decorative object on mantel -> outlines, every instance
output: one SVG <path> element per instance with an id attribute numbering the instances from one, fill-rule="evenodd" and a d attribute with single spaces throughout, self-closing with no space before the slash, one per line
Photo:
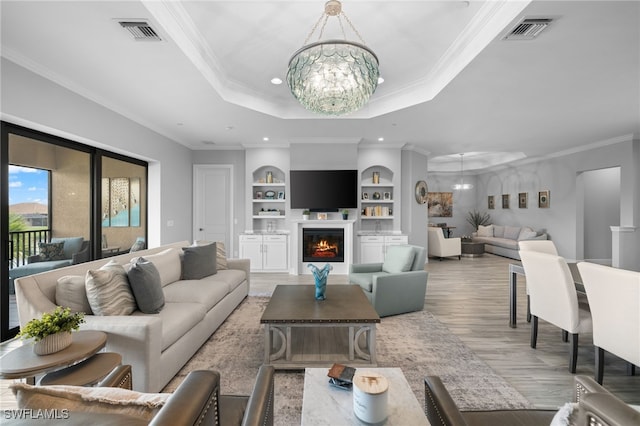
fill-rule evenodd
<path id="1" fill-rule="evenodd" d="M 307 267 L 311 270 L 315 280 L 315 300 L 325 300 L 325 294 L 326 290 L 327 280 L 329 272 L 334 268 L 328 263 L 321 269 L 312 264 L 308 264 Z"/>
<path id="2" fill-rule="evenodd" d="M 72 313 L 70 308 L 63 308 L 59 306 L 53 311 L 43 314 L 40 319 L 33 319 L 26 324 L 17 335 L 22 338 L 32 338 L 34 342 L 34 352 L 38 355 L 46 355 L 60 351 L 71 345 L 72 341 L 72 337 L 71 332 L 78 329 L 81 323 L 84 323 L 84 313 Z"/>
<path id="3" fill-rule="evenodd" d="M 415 190 L 415 197 L 418 204 L 423 204 L 427 203 L 428 199 L 428 190 L 427 185 L 425 181 L 421 180 L 416 183 Z"/>
<path id="4" fill-rule="evenodd" d="M 347 220 L 348 219 L 349 211 L 348 209 L 344 209 L 343 211 L 342 209 L 342 218 L 343 220 Z"/>
<path id="5" fill-rule="evenodd" d="M 317 220 L 327 220 L 328 216 L 327 213 L 324 213 L 320 212 L 318 213 L 317 214 Z"/>
<path id="6" fill-rule="evenodd" d="M 302 214 L 303 220 L 309 220 L 310 216 L 310 211 L 308 210 L 303 210 Z"/>
<path id="7" fill-rule="evenodd" d="M 365 45 L 364 41 L 349 19 L 344 13 L 340 1 L 331 0 L 326 2 L 324 13 L 316 23 L 304 42 L 304 46 L 294 53 L 288 64 L 287 81 L 292 94 L 306 109 L 316 113 L 338 116 L 356 111 L 366 104 L 377 87 L 379 76 L 379 62 L 374 52 Z M 320 41 L 329 17 L 336 17 L 345 40 L 330 40 Z M 359 39 L 361 43 L 349 41 L 344 30 L 343 19 Z M 320 25 L 318 41 L 307 44 L 309 40 Z"/>

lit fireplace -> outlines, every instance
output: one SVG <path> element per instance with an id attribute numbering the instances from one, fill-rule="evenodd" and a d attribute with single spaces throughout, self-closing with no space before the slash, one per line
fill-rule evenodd
<path id="1" fill-rule="evenodd" d="M 302 253 L 304 262 L 344 262 L 344 229 L 340 228 L 336 229 L 320 228 L 303 228 L 303 236 Z"/>

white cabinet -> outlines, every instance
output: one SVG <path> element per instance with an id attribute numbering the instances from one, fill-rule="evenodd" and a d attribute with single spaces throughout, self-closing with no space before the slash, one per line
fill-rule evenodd
<path id="1" fill-rule="evenodd" d="M 257 271 L 285 272 L 288 268 L 288 243 L 286 235 L 253 235 L 248 234 L 240 236 L 240 251 L 239 258 L 250 258 L 250 263 L 251 271 Z"/>
<path id="2" fill-rule="evenodd" d="M 388 236 L 377 235 L 373 236 L 360 236 L 360 263 L 383 263 L 385 256 L 389 246 L 396 245 L 408 244 L 408 236 L 404 235 L 398 235 Z"/>

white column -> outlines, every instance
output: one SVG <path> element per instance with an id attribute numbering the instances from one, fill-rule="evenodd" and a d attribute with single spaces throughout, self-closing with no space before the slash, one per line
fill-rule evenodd
<path id="1" fill-rule="evenodd" d="M 629 226 L 611 226 L 612 236 L 612 266 L 618 268 L 636 271 L 640 271 L 640 234 L 637 227 Z"/>

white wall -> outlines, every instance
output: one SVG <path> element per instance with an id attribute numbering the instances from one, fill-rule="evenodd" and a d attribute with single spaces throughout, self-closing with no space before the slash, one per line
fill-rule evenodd
<path id="1" fill-rule="evenodd" d="M 620 167 L 620 217 L 618 223 L 622 226 L 638 226 L 638 198 L 640 194 L 638 175 L 640 163 L 637 151 L 638 141 L 633 141 L 629 140 L 598 148 L 534 162 L 524 162 L 478 175 L 475 188 L 478 208 L 485 211 L 488 195 L 496 195 L 496 210 L 489 210 L 494 223 L 511 225 L 530 226 L 537 230 L 546 230 L 562 256 L 572 259 L 583 259 L 583 223 L 579 223 L 577 214 L 583 210 L 584 196 L 579 192 L 577 176 L 583 171 Z M 537 197 L 540 190 L 550 190 L 550 209 L 538 208 Z M 517 209 L 517 192 L 528 192 L 529 202 L 527 209 Z M 508 210 L 501 209 L 500 195 L 510 193 L 512 207 Z M 633 256 L 640 265 L 640 251 L 636 232 L 635 244 Z"/>
<path id="2" fill-rule="evenodd" d="M 461 191 L 452 189 L 452 185 L 460 183 L 460 173 L 428 173 L 427 182 L 429 192 L 453 192 L 453 217 L 432 217 L 428 218 L 428 222 L 433 223 L 447 223 L 447 225 L 456 227 L 451 234 L 452 237 L 458 237 L 471 235 L 475 230 L 466 220 L 468 212 L 476 209 L 482 212 L 489 212 L 493 218 L 493 214 L 494 210 L 488 210 L 487 207 L 486 197 L 478 197 L 478 187 L 476 183 L 476 176 L 469 174 L 465 171 L 464 182 L 474 185 L 472 189 Z"/>
<path id="3" fill-rule="evenodd" d="M 192 166 L 191 151 L 185 147 L 51 81 L 44 78 L 2 57 L 1 91 L 0 106 L 2 114 L 2 120 L 114 152 L 149 161 L 149 186 L 148 191 L 149 211 L 148 233 L 149 247 L 191 238 L 192 220 Z"/>
<path id="4" fill-rule="evenodd" d="M 583 178 L 584 198 L 584 227 L 584 253 L 582 258 L 593 261 L 599 261 L 603 263 L 610 263 L 612 254 L 612 237 L 610 226 L 619 226 L 620 220 L 620 167 L 583 172 L 579 178 Z"/>

